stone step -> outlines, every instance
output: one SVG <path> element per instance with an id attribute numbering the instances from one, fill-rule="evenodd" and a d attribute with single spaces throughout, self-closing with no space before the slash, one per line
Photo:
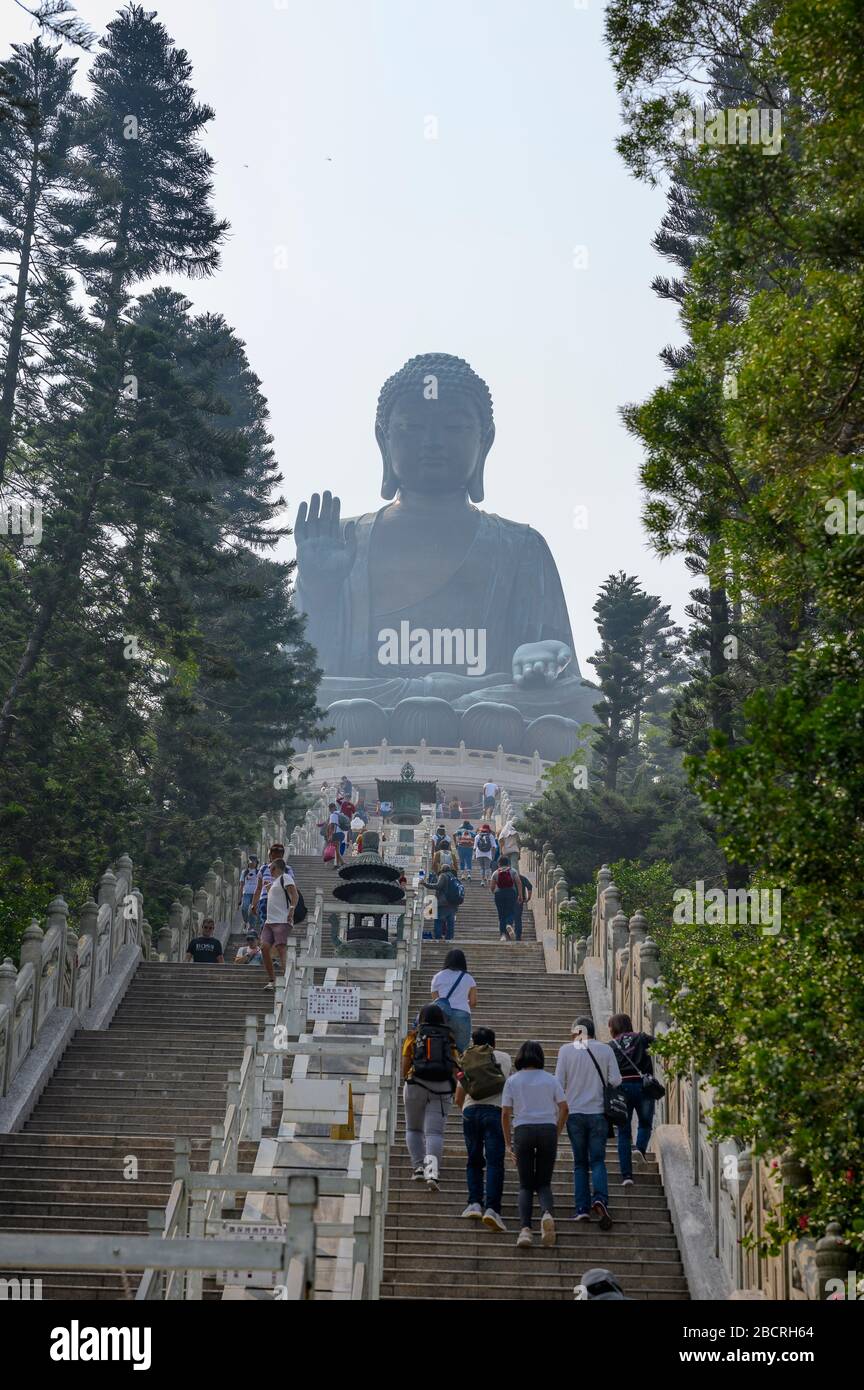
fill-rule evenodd
<path id="1" fill-rule="evenodd" d="M 490 1253 L 519 1232 L 518 1220 L 514 1220 L 505 1233 L 494 1231 L 477 1221 L 461 1219 L 459 1227 L 453 1230 L 437 1225 L 413 1223 L 396 1226 L 388 1220 L 385 1235 L 385 1248 L 390 1252 L 412 1252 L 419 1260 L 425 1251 L 437 1258 L 452 1250 L 466 1254 L 473 1251 L 478 1254 Z M 632 1240 L 614 1227 L 611 1231 L 601 1232 L 596 1222 L 578 1223 L 560 1213 L 556 1218 L 557 1248 L 602 1263 L 606 1261 L 640 1258 L 663 1260 L 670 1258 L 680 1266 L 680 1260 L 674 1231 L 665 1232 L 657 1230 L 635 1255 Z"/>
<path id="2" fill-rule="evenodd" d="M 397 1294 L 401 1298 L 424 1301 L 441 1298 L 464 1300 L 572 1300 L 580 1272 L 568 1271 L 560 1275 L 532 1276 L 527 1268 L 518 1271 L 519 1277 L 462 1283 L 447 1277 L 445 1269 L 433 1275 L 430 1269 L 428 1279 L 409 1282 L 400 1272 L 395 1284 L 388 1271 L 379 1295 L 383 1301 Z M 689 1296 L 685 1279 L 672 1277 L 668 1279 L 642 1279 L 625 1293 L 634 1300 L 661 1299 L 685 1301 Z M 519 1251 L 528 1260 L 534 1250 Z"/>
<path id="3" fill-rule="evenodd" d="M 460 1286 L 469 1277 L 504 1276 L 514 1281 L 524 1278 L 554 1281 L 573 1277 L 574 1270 L 590 1268 L 596 1259 L 599 1267 L 612 1267 L 612 1252 L 583 1253 L 572 1246 L 546 1248 L 541 1245 L 535 1220 L 534 1243 L 530 1249 L 516 1248 L 516 1231 L 496 1241 L 496 1249 L 485 1254 L 463 1252 L 457 1244 L 435 1252 L 436 1260 L 446 1261 L 451 1277 Z M 632 1257 L 617 1255 L 614 1260 L 614 1271 L 624 1288 L 638 1281 L 644 1288 L 661 1287 L 687 1287 L 680 1261 Z M 415 1276 L 423 1264 L 423 1251 L 398 1248 L 388 1251 L 387 1272 L 394 1278 Z"/>

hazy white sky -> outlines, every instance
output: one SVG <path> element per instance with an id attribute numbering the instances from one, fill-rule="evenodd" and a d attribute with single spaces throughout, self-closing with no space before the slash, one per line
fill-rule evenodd
<path id="1" fill-rule="evenodd" d="M 246 0 L 152 0 L 159 17 L 193 61 L 196 90 L 217 112 L 206 143 L 216 159 L 215 206 L 233 224 L 220 273 L 210 282 L 181 285 L 196 307 L 220 310 L 244 339 L 267 398 L 292 523 L 300 500 L 327 486 L 340 495 L 346 516 L 379 506 L 380 461 L 372 430 L 377 393 L 385 378 L 416 352 L 445 351 L 467 358 L 491 386 L 498 436 L 486 465 L 486 509 L 535 526 L 548 540 L 563 579 L 581 668 L 598 643 L 591 610 L 599 584 L 614 569 L 635 573 L 682 618 L 689 580 L 682 563 L 654 558 L 639 525 L 638 450 L 617 416 L 622 403 L 643 398 L 664 376 L 656 353 L 680 334 L 672 308 L 654 297 L 649 282 L 664 264 L 649 247 L 665 201 L 630 178 L 613 148 L 620 122 L 612 72 L 602 39 L 603 8 L 599 1 L 531 0 Z M 34 29 L 12 0 L 0 0 L 5 42 L 26 40 Z M 100 33 L 118 6 L 103 0 L 79 0 L 77 11 Z M 574 526 L 574 507 L 588 507 L 588 530 Z"/>

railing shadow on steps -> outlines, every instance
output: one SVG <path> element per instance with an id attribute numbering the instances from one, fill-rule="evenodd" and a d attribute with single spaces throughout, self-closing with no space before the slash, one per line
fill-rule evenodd
<path id="1" fill-rule="evenodd" d="M 691 1187 L 698 1192 L 720 1278 L 714 1286 L 725 1290 L 721 1297 L 747 1291 L 748 1296 L 780 1300 L 822 1300 L 829 1280 L 846 1281 L 849 1255 L 839 1223 L 831 1223 L 820 1241 L 804 1238 L 785 1245 L 779 1255 L 761 1255 L 759 1245 L 770 1219 L 778 1214 L 783 1202 L 783 1187 L 799 1185 L 804 1178 L 791 1156 L 757 1157 L 734 1141 L 719 1141 L 709 1137 L 713 1089 L 695 1069 L 687 1076 L 669 1072 L 657 1056 L 654 1069 L 667 1091 L 657 1106 L 658 1124 L 675 1128 L 688 1163 Z M 582 935 L 573 935 L 571 918 L 561 910 L 572 908 L 566 877 L 547 843 L 541 851 L 523 851 L 535 887 L 534 904 L 537 933 L 551 939 L 563 972 L 591 974 L 611 1013 L 628 1013 L 635 1030 L 661 1036 L 675 1024 L 658 997 L 664 987 L 658 944 L 649 936 L 648 923 L 641 910 L 626 918 L 608 864 L 599 868 L 591 921 Z"/>

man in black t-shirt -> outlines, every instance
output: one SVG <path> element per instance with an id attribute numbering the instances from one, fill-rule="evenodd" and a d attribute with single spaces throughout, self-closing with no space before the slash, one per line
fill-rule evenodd
<path id="1" fill-rule="evenodd" d="M 516 941 L 521 941 L 522 937 L 522 916 L 524 908 L 528 905 L 533 894 L 533 885 L 521 872 L 519 876 L 521 880 L 523 892 L 523 896 L 521 901 L 517 901 L 514 917 L 514 923 L 515 937 Z"/>
<path id="2" fill-rule="evenodd" d="M 185 958 L 187 962 L 202 963 L 215 963 L 224 964 L 224 957 L 220 940 L 215 934 L 215 921 L 211 918 L 207 918 L 202 921 L 201 928 L 201 935 L 190 940 L 188 944 Z"/>

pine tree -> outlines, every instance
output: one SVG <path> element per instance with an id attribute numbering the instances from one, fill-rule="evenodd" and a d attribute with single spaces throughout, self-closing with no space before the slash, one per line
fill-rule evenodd
<path id="1" fill-rule="evenodd" d="M 184 51 L 175 49 L 164 27 L 138 6 L 131 5 L 110 24 L 91 72 L 93 95 L 84 112 L 79 138 L 82 157 L 79 175 L 86 185 L 81 214 L 88 218 L 103 248 L 82 259 L 81 267 L 98 327 L 80 384 L 81 409 L 68 433 L 66 458 L 62 459 L 64 504 L 52 517 L 52 533 L 62 540 L 40 559 L 32 625 L 0 712 L 0 763 L 5 756 L 26 682 L 37 663 L 58 612 L 77 596 L 83 560 L 102 522 L 99 511 L 115 477 L 115 459 L 123 456 L 124 424 L 122 406 L 128 333 L 121 317 L 135 282 L 159 271 L 208 276 L 216 267 L 224 227 L 211 212 L 211 158 L 200 144 L 201 131 L 214 113 L 196 102 L 190 83 L 191 67 Z"/>
<path id="2" fill-rule="evenodd" d="M 17 425 L 23 427 L 39 416 L 42 393 L 63 352 L 63 338 L 81 318 L 71 299 L 70 264 L 74 263 L 77 243 L 84 228 L 69 201 L 73 183 L 69 157 L 73 154 L 75 112 L 81 105 L 71 89 L 76 61 L 59 58 L 59 47 L 49 48 L 38 38 L 27 46 L 13 45 L 14 57 L 2 65 L 7 97 L 14 100 L 14 115 L 0 124 L 0 250 L 12 265 L 0 282 L 6 289 L 0 304 L 0 347 L 3 359 L 0 392 L 0 480 L 2 484 Z"/>

